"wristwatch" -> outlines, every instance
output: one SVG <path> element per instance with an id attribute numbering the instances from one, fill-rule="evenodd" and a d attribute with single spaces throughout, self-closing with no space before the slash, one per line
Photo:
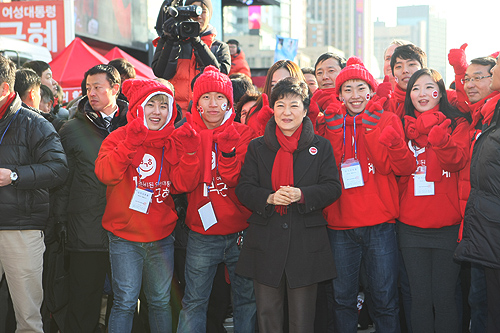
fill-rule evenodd
<path id="1" fill-rule="evenodd" d="M 11 182 L 14 183 L 16 182 L 18 178 L 18 174 L 16 172 L 12 171 L 11 170 L 10 176 Z"/>

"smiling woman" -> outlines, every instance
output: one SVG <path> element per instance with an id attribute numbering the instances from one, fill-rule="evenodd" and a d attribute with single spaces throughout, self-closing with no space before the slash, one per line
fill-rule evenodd
<path id="1" fill-rule="evenodd" d="M 283 307 L 286 293 L 288 297 L 289 326 L 296 328 L 295 332 L 314 332 L 315 308 L 318 282 L 335 277 L 335 267 L 327 236 L 326 222 L 322 214 L 322 209 L 340 197 L 341 189 L 332 148 L 327 140 L 314 134 L 312 123 L 306 115 L 309 104 L 309 92 L 307 84 L 298 78 L 288 77 L 277 82 L 271 93 L 270 106 L 274 108 L 274 116 L 268 122 L 263 135 L 250 143 L 236 191 L 239 200 L 253 212 L 238 263 L 236 271 L 240 275 L 252 278 L 254 283 L 259 329 L 262 333 L 283 331 Z"/>

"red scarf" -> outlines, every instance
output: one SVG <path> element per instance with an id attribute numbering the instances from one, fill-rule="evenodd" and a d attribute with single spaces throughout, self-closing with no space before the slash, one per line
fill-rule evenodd
<path id="1" fill-rule="evenodd" d="M 229 118 L 221 125 L 213 129 L 208 129 L 197 109 L 193 107 L 193 112 L 192 117 L 186 119 L 191 120 L 191 126 L 200 134 L 201 140 L 200 154 L 199 156 L 202 168 L 201 171 L 201 181 L 206 184 L 211 184 L 213 176 L 211 168 L 212 162 L 212 148 L 214 143 L 217 143 L 218 135 L 224 131 L 228 126 L 232 126 L 235 115 L 234 111 Z"/>
<path id="2" fill-rule="evenodd" d="M 401 119 L 403 119 L 405 113 L 404 104 L 406 96 L 406 91 L 402 90 L 398 84 L 396 84 L 395 88 L 392 95 L 391 102 L 391 106 L 390 110 L 394 113 Z"/>
<path id="3" fill-rule="evenodd" d="M 7 110 L 10 106 L 11 104 L 14 100 L 16 96 L 16 93 L 12 91 L 5 101 L 4 105 L 0 108 L 0 119 L 3 117 Z"/>
<path id="4" fill-rule="evenodd" d="M 290 136 L 285 136 L 277 125 L 276 128 L 276 137 L 281 147 L 278 151 L 275 158 L 272 171 L 272 186 L 274 191 L 278 190 L 283 186 L 294 186 L 293 163 L 293 154 L 296 150 L 298 146 L 298 142 L 302 131 L 302 123 L 297 130 Z M 287 206 L 276 205 L 274 210 L 282 215 L 287 213 Z"/>
<path id="5" fill-rule="evenodd" d="M 500 94 L 499 92 L 495 92 L 491 94 L 488 97 L 492 96 L 484 105 L 481 109 L 481 113 L 483 117 L 483 124 L 487 124 L 489 126 L 491 122 L 495 109 L 495 107 L 497 103 L 500 98 Z M 496 95 L 492 94 L 496 93 Z"/>
<path id="6" fill-rule="evenodd" d="M 412 141 L 420 148 L 425 147 L 426 157 L 426 180 L 434 182 L 440 181 L 442 176 L 442 169 L 438 160 L 435 152 L 428 142 L 428 134 L 432 127 L 437 124 L 438 125 L 442 123 L 447 117 L 439 111 L 439 104 L 434 108 L 422 113 L 415 111 L 417 119 L 410 116 L 405 116 L 405 133 L 407 138 Z"/>

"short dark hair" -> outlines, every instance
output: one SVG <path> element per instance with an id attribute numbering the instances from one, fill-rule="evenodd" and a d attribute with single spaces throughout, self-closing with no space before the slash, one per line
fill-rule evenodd
<path id="1" fill-rule="evenodd" d="M 413 44 L 405 44 L 407 45 L 402 45 L 395 48 L 393 55 L 392 55 L 390 64 L 392 73 L 394 74 L 394 67 L 398 57 L 399 58 L 405 60 L 415 60 L 419 62 L 422 68 L 425 68 L 427 65 L 427 57 L 425 52 L 419 47 Z"/>
<path id="2" fill-rule="evenodd" d="M 33 70 L 29 68 L 21 68 L 16 71 L 15 76 L 15 82 L 14 89 L 19 95 L 23 101 L 27 97 L 27 93 L 31 90 L 36 87 L 41 87 L 41 79 L 39 75 Z"/>
<path id="3" fill-rule="evenodd" d="M 247 75 L 243 74 L 242 75 L 232 76 L 230 76 L 231 81 L 233 89 L 233 98 L 234 104 L 237 104 L 241 97 L 245 94 L 249 92 L 254 92 L 255 88 L 252 81 L 251 80 Z"/>
<path id="4" fill-rule="evenodd" d="M 50 101 L 54 102 L 54 96 L 52 90 L 48 87 L 44 85 L 41 85 L 40 88 L 40 95 L 42 100 L 46 102 Z"/>
<path id="5" fill-rule="evenodd" d="M 50 68 L 50 65 L 47 63 L 43 61 L 37 60 L 33 60 L 35 61 L 30 61 L 23 64 L 23 68 L 29 68 L 33 70 L 41 77 L 43 72 Z"/>
<path id="6" fill-rule="evenodd" d="M 227 44 L 233 44 L 237 46 L 238 48 L 239 46 L 239 42 L 237 40 L 233 39 L 229 39 L 227 42 Z"/>
<path id="7" fill-rule="evenodd" d="M 16 66 L 15 63 L 10 60 L 10 59 L 0 55 L 0 84 L 4 83 L 5 81 L 9 86 L 9 88 L 10 92 L 14 91 L 15 77 Z"/>
<path id="8" fill-rule="evenodd" d="M 314 71 L 315 71 L 318 65 L 322 62 L 328 59 L 332 58 L 338 61 L 340 68 L 343 69 L 346 65 L 346 59 L 343 57 L 339 55 L 335 54 L 331 52 L 327 52 L 320 55 L 317 60 L 314 67 Z"/>
<path id="9" fill-rule="evenodd" d="M 488 56 L 486 57 L 479 57 L 471 60 L 470 63 L 484 66 L 489 66 L 488 72 L 492 73 L 491 72 L 491 70 L 496 64 L 496 59 L 492 57 Z"/>
<path id="10" fill-rule="evenodd" d="M 315 75 L 315 69 L 311 67 L 303 67 L 305 68 L 301 68 L 301 70 L 304 75 L 306 74 L 310 74 Z"/>
<path id="11" fill-rule="evenodd" d="M 260 96 L 260 94 L 257 90 L 253 90 L 255 91 L 245 93 L 239 100 L 235 107 L 234 111 L 235 111 L 237 120 L 240 121 L 241 117 L 241 110 L 243 106 L 247 103 L 251 101 L 257 101 Z"/>
<path id="12" fill-rule="evenodd" d="M 124 77 L 126 81 L 126 79 L 136 78 L 136 73 L 135 68 L 130 62 L 125 59 L 121 58 L 117 58 L 112 60 L 107 64 L 116 68 L 118 71 L 121 77 Z"/>
<path id="13" fill-rule="evenodd" d="M 304 105 L 304 109 L 308 110 L 310 102 L 309 89 L 308 85 L 303 81 L 295 77 L 289 77 L 279 80 L 273 88 L 269 101 L 269 107 L 273 108 L 276 101 L 287 96 L 291 95 L 300 97 Z"/>
<path id="14" fill-rule="evenodd" d="M 120 75 L 117 69 L 114 67 L 110 65 L 103 64 L 99 64 L 89 69 L 85 74 L 85 81 L 89 75 L 90 76 L 100 74 L 106 74 L 107 81 L 109 82 L 110 86 L 111 87 L 113 87 L 117 83 L 120 87 L 121 85 L 121 80 Z"/>

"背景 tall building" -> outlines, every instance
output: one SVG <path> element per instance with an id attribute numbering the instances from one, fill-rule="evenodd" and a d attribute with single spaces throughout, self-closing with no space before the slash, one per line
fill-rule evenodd
<path id="1" fill-rule="evenodd" d="M 332 46 L 343 51 L 347 57 L 355 55 L 361 58 L 368 69 L 371 67 L 373 51 L 373 25 L 371 19 L 371 0 L 308 0 L 308 35 L 307 46 L 311 47 L 316 46 Z"/>
<path id="2" fill-rule="evenodd" d="M 374 36 L 375 54 L 381 69 L 383 65 L 383 53 L 392 40 L 397 39 L 402 39 L 410 41 L 421 48 L 426 52 L 428 59 L 427 63 L 428 67 L 435 69 L 440 72 L 443 77 L 446 77 L 447 59 L 447 54 L 446 37 L 447 31 L 446 19 L 440 18 L 434 7 L 426 5 L 421 5 L 417 6 L 406 6 L 397 8 L 397 26 L 393 27 L 389 27 L 385 26 L 384 22 L 374 22 Z"/>

